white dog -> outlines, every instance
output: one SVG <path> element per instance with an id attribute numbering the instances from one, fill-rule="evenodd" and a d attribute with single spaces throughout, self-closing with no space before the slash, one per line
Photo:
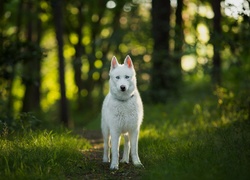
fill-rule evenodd
<path id="1" fill-rule="evenodd" d="M 119 149 L 120 137 L 122 133 L 125 139 L 123 157 L 120 162 L 129 163 L 129 159 L 130 147 L 131 145 L 131 153 L 132 161 L 135 166 L 143 167 L 138 155 L 138 139 L 140 127 L 143 117 L 143 105 L 139 93 L 137 89 L 135 72 L 132 60 L 131 61 L 130 55 L 126 57 L 122 65 L 118 63 L 116 57 L 114 56 L 111 62 L 109 86 L 110 84 L 110 90 L 103 103 L 102 112 L 102 120 L 101 124 L 104 141 L 104 147 L 103 162 L 110 162 L 110 135 L 111 137 L 111 143 L 112 157 L 111 162 L 110 169 L 118 169 L 119 164 Z"/>

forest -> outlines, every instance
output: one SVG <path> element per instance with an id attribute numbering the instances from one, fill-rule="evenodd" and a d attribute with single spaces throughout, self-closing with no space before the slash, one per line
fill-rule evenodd
<path id="1" fill-rule="evenodd" d="M 92 0 L 0 0 L 0 7 L 0 176 L 6 179 L 135 179 L 246 179 L 250 178 L 249 168 L 250 148 L 250 55 L 249 51 L 250 31 L 250 0 L 244 0 Z M 122 165 L 118 171 L 112 173 L 106 165 L 101 163 L 102 148 L 100 130 L 101 108 L 105 96 L 109 90 L 109 72 L 111 59 L 115 55 L 121 64 L 128 54 L 132 58 L 137 75 L 137 85 L 144 104 L 144 117 L 139 140 L 139 154 L 146 169 L 138 169 L 132 165 Z"/>

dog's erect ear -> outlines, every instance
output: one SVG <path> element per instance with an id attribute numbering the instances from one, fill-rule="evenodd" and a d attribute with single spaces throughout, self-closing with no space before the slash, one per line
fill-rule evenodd
<path id="1" fill-rule="evenodd" d="M 133 64 L 132 60 L 129 55 L 127 55 L 124 61 L 124 64 L 128 66 L 130 68 L 134 67 L 133 66 Z"/>
<path id="2" fill-rule="evenodd" d="M 111 61 L 111 69 L 110 67 L 111 70 L 117 67 L 118 66 L 118 62 L 115 56 L 114 55 Z"/>

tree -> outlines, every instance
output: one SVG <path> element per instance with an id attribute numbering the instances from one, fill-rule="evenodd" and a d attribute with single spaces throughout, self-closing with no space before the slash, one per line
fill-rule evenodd
<path id="1" fill-rule="evenodd" d="M 221 8 L 220 6 L 221 0 L 212 0 L 211 2 L 214 13 L 213 24 L 213 32 L 212 41 L 214 54 L 213 58 L 212 77 L 213 82 L 216 86 L 216 84 L 220 85 L 221 83 L 221 59 L 220 54 L 221 46 L 221 42 L 220 40 L 222 35 L 221 24 L 221 17 L 222 19 L 221 12 Z"/>
<path id="2" fill-rule="evenodd" d="M 59 68 L 59 76 L 60 92 L 61 96 L 60 103 L 60 119 L 62 123 L 66 126 L 68 126 L 69 122 L 69 118 L 67 102 L 66 94 L 65 79 L 64 61 L 63 48 L 63 20 L 63 15 L 62 11 L 63 5 L 61 0 L 52 0 L 51 2 L 54 24 L 55 28 L 56 38 L 58 46 L 58 50 Z"/>
<path id="3" fill-rule="evenodd" d="M 77 36 L 78 36 L 78 40 L 77 44 L 74 45 L 75 53 L 74 57 L 73 58 L 72 63 L 74 71 L 74 80 L 76 85 L 78 89 L 77 94 L 77 105 L 78 110 L 81 110 L 83 106 L 82 103 L 81 91 L 83 90 L 83 82 L 81 76 L 82 78 L 82 57 L 85 51 L 85 48 L 83 44 L 82 45 L 83 32 L 82 28 L 83 29 L 85 18 L 84 20 L 84 15 L 83 11 L 84 5 L 83 1 L 77 1 L 79 2 L 75 2 L 78 10 L 77 19 L 77 24 L 75 28 L 73 28 L 75 26 L 71 23 L 70 22 L 70 16 L 69 19 L 69 23 L 71 26 L 71 29 L 76 32 Z"/>
<path id="4" fill-rule="evenodd" d="M 23 99 L 23 104 L 22 111 L 24 112 L 35 111 L 39 111 L 40 109 L 40 88 L 41 80 L 40 73 L 41 67 L 42 51 L 40 47 L 41 33 L 41 19 L 40 21 L 39 16 L 40 8 L 39 1 L 35 3 L 33 1 L 29 0 L 25 9 L 26 14 L 27 18 L 26 33 L 26 45 L 25 49 L 27 56 L 23 63 L 23 82 L 25 86 L 25 91 Z"/>
<path id="5" fill-rule="evenodd" d="M 181 83 L 182 79 L 182 73 L 181 62 L 181 58 L 183 51 L 183 44 L 184 40 L 183 29 L 183 21 L 182 16 L 183 4 L 183 0 L 177 0 L 177 6 L 175 14 L 176 18 L 175 29 L 175 35 L 174 40 L 175 44 L 174 51 L 174 62 L 175 68 L 174 66 L 176 72 L 175 77 L 177 81 L 176 84 L 177 89 L 179 87 L 179 83 Z"/>
<path id="6" fill-rule="evenodd" d="M 170 20 L 171 10 L 170 1 L 166 0 L 167 1 L 157 0 L 152 0 L 152 30 L 154 42 L 153 51 L 153 57 L 151 77 L 151 96 L 155 102 L 166 102 L 167 98 L 178 94 L 176 94 L 178 86 L 179 80 L 179 64 L 174 61 L 170 54 L 169 43 L 170 37 L 169 33 L 170 29 Z"/>

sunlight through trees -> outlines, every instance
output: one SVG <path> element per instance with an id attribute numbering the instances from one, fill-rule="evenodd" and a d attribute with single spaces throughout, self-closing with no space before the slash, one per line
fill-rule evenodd
<path id="1" fill-rule="evenodd" d="M 168 98 L 178 97 L 181 93 L 177 93 L 186 81 L 195 77 L 199 79 L 206 78 L 212 79 L 215 84 L 226 83 L 228 70 L 236 65 L 240 68 L 241 64 L 246 64 L 249 60 L 247 49 L 249 35 L 249 1 L 245 0 L 236 1 L 228 0 L 222 1 L 172 0 L 163 5 L 163 1 L 152 0 L 90 1 L 67 1 L 62 6 L 63 15 L 59 15 L 53 22 L 53 8 L 49 2 L 42 0 L 37 2 L 29 1 L 5 1 L 1 2 L 0 14 L 1 18 L 1 59 L 0 63 L 1 95 L 1 103 L 8 114 L 17 114 L 22 111 L 38 111 L 47 112 L 55 110 L 61 97 L 58 69 L 57 50 L 58 45 L 55 34 L 54 25 L 60 19 L 64 30 L 62 36 L 63 43 L 62 52 L 65 72 L 61 74 L 65 75 L 65 98 L 69 99 L 71 111 L 87 111 L 100 108 L 102 100 L 107 91 L 107 83 L 110 59 L 114 55 L 120 58 L 130 54 L 134 60 L 135 67 L 138 72 L 138 86 L 146 102 L 167 102 Z M 153 4 L 159 2 L 155 10 Z M 247 65 L 243 72 L 248 72 Z"/>

